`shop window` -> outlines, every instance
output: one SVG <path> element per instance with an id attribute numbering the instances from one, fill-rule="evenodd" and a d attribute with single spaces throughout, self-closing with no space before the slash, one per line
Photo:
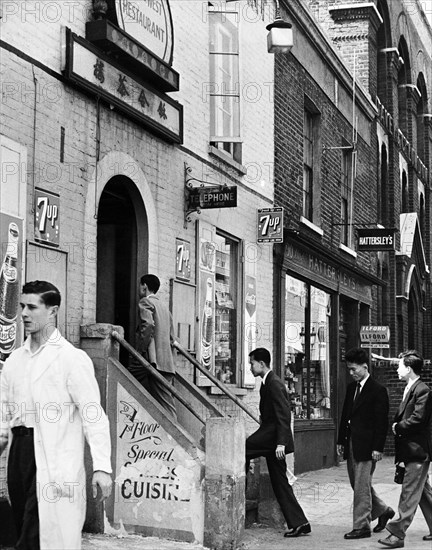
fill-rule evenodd
<path id="1" fill-rule="evenodd" d="M 330 337 L 331 296 L 324 291 L 288 275 L 286 275 L 285 315 L 285 377 L 291 399 L 291 403 L 295 418 L 314 419 L 332 418 L 330 392 Z"/>
<path id="2" fill-rule="evenodd" d="M 239 243 L 233 239 L 217 232 L 215 237 L 216 251 L 215 282 L 215 374 L 218 379 L 227 384 L 235 384 L 238 380 L 238 374 L 237 369 L 241 362 L 238 353 L 238 334 L 237 327 L 241 325 L 238 318 L 239 311 L 238 306 L 238 286 L 239 276 L 238 272 L 239 260 Z"/>
<path id="3" fill-rule="evenodd" d="M 210 143 L 233 158 L 236 162 L 241 163 L 240 117 L 239 53 L 238 26 L 239 14 L 235 11 L 222 10 L 209 6 L 210 38 L 210 83 L 209 88 L 210 94 Z"/>

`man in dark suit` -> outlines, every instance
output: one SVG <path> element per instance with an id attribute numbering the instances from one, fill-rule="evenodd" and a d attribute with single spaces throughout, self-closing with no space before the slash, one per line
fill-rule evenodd
<path id="1" fill-rule="evenodd" d="M 338 451 L 347 461 L 347 466 L 350 482 L 354 492 L 353 509 L 353 529 L 344 535 L 344 539 L 357 539 L 371 537 L 371 522 L 378 517 L 378 523 L 374 529 L 374 533 L 384 530 L 388 520 L 394 516 L 395 512 L 380 499 L 372 486 L 372 478 L 377 462 L 382 459 L 388 426 L 389 399 L 386 388 L 371 378 L 369 372 L 368 353 L 362 348 L 353 348 L 346 353 L 345 359 L 348 370 L 354 380 L 347 388 L 338 435 Z"/>
<path id="2" fill-rule="evenodd" d="M 156 368 L 169 384 L 174 384 L 175 368 L 172 350 L 172 346 L 175 341 L 175 336 L 172 316 L 167 306 L 156 295 L 160 287 L 160 280 L 156 275 L 146 274 L 141 277 L 139 291 L 139 323 L 137 329 L 137 348 L 144 358 Z M 147 384 L 142 384 L 147 386 L 152 396 L 176 419 L 176 409 L 173 394 L 154 377 L 149 376 Z M 134 366 L 129 370 L 143 383 L 139 376 L 143 368 Z"/>
<path id="3" fill-rule="evenodd" d="M 404 463 L 405 471 L 398 508 L 398 517 L 386 526 L 391 535 L 378 541 L 388 548 L 403 548 L 406 532 L 414 517 L 418 504 L 421 509 L 429 528 L 430 534 L 423 537 L 424 541 L 432 541 L 432 489 L 428 481 L 428 472 L 432 454 L 432 446 L 430 428 L 432 405 L 432 397 L 430 388 L 419 378 L 423 367 L 423 359 L 417 351 L 411 350 L 399 354 L 398 377 L 405 381 L 406 385 L 402 401 L 395 415 L 392 430 L 395 436 L 395 463 Z"/>
<path id="4" fill-rule="evenodd" d="M 294 444 L 291 429 L 291 416 L 290 405 L 287 391 L 283 382 L 270 368 L 270 352 L 264 348 L 257 348 L 249 354 L 252 375 L 263 378 L 260 390 L 260 408 L 261 424 L 258 430 L 246 439 L 246 472 L 248 472 L 250 460 L 260 456 L 266 457 L 272 487 L 289 529 L 283 536 L 288 537 L 297 537 L 311 532 L 311 527 L 288 481 L 285 455 L 294 452 Z"/>

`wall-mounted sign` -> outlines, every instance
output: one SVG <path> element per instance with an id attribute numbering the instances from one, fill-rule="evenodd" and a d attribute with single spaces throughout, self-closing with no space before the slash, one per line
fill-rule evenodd
<path id="1" fill-rule="evenodd" d="M 115 24 L 122 29 L 139 43 L 143 45 L 165 62 L 171 64 L 173 51 L 173 26 L 170 8 L 168 0 L 108 0 L 109 8 L 108 14 Z"/>
<path id="2" fill-rule="evenodd" d="M 237 206 L 237 186 L 208 186 L 206 187 L 193 187 L 188 189 L 188 197 L 189 207 L 194 208 L 206 209 L 219 208 L 228 208 Z"/>
<path id="3" fill-rule="evenodd" d="M 390 334 L 390 330 L 389 326 L 380 326 L 371 325 L 367 326 L 362 326 L 360 331 L 361 347 L 384 348 L 389 348 Z"/>
<path id="4" fill-rule="evenodd" d="M 162 136 L 169 141 L 182 143 L 183 135 L 183 106 L 164 94 L 155 92 L 121 69 L 87 41 L 77 36 L 67 29 L 66 67 L 65 74 L 66 78 L 90 92 L 100 97 L 135 119 L 141 122 L 155 133 Z"/>
<path id="5" fill-rule="evenodd" d="M 153 86 L 162 91 L 179 91 L 179 74 L 145 47 L 137 42 L 121 29 L 109 21 L 104 19 L 86 22 L 86 39 L 109 53 L 110 55 L 114 54 L 116 59 L 124 66 L 130 68 L 134 71 L 134 74 L 140 74 L 152 83 Z"/>
<path id="6" fill-rule="evenodd" d="M 358 237 L 358 251 L 372 251 L 393 250 L 395 243 L 395 237 L 394 239 L 395 229 L 383 229 L 376 228 L 372 229 L 357 229 Z"/>
<path id="7" fill-rule="evenodd" d="M 54 246 L 59 246 L 60 228 L 60 200 L 58 195 L 36 188 L 35 191 L 35 203 L 34 207 L 35 213 L 35 240 L 44 242 Z"/>
<path id="8" fill-rule="evenodd" d="M 191 251 L 190 242 L 176 237 L 176 278 L 181 279 L 186 281 L 190 281 L 191 275 Z"/>
<path id="9" fill-rule="evenodd" d="M 245 328 L 244 359 L 243 382 L 243 387 L 255 387 L 255 378 L 252 374 L 249 367 L 249 353 L 256 348 L 256 334 L 257 330 L 256 317 L 256 278 L 247 274 L 245 277 Z"/>
<path id="10" fill-rule="evenodd" d="M 269 208 L 258 209 L 257 214 L 257 242 L 283 242 L 283 208 L 279 207 Z"/>

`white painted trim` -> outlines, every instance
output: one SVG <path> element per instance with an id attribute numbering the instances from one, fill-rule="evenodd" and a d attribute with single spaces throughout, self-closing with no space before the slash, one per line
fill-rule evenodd
<path id="1" fill-rule="evenodd" d="M 308 219 L 301 216 L 300 219 L 300 223 L 301 223 L 305 225 L 315 232 L 321 236 L 322 236 L 324 235 L 324 231 L 319 227 L 309 220 Z"/>
<path id="2" fill-rule="evenodd" d="M 342 243 L 339 244 L 339 249 L 348 254 L 356 258 L 357 257 L 357 253 L 354 250 L 347 246 Z"/>

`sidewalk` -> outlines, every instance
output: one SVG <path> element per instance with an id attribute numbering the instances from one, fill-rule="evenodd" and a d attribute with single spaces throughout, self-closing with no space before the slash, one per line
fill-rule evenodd
<path id="1" fill-rule="evenodd" d="M 246 530 L 241 545 L 235 550 L 307 550 L 366 550 L 375 549 L 385 550 L 383 546 L 378 543 L 378 539 L 388 536 L 386 530 L 379 534 L 372 534 L 371 538 L 350 541 L 343 538 L 344 534 L 352 529 L 352 491 L 349 484 L 345 462 L 341 466 L 300 474 L 294 486 L 297 497 L 310 521 L 312 528 L 312 534 L 289 540 L 283 537 L 283 530 L 266 527 L 265 525 L 256 525 Z M 185 543 L 152 537 L 95 535 L 83 534 L 83 550 L 203 550 L 202 545 Z M 393 482 L 394 468 L 393 457 L 386 457 L 378 464 L 374 477 L 374 487 L 386 503 L 396 511 L 401 487 Z M 408 531 L 404 547 L 411 550 L 432 550 L 431 543 L 423 541 L 422 537 L 428 533 L 428 528 L 419 508 L 414 520 Z"/>

